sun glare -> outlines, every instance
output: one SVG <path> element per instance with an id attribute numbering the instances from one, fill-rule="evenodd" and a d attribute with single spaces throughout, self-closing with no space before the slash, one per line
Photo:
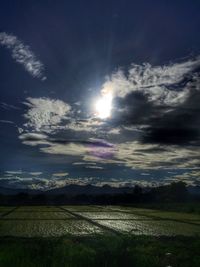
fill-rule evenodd
<path id="1" fill-rule="evenodd" d="M 96 115 L 101 119 L 105 119 L 111 116 L 112 102 L 112 95 L 111 93 L 107 93 L 105 94 L 98 100 L 97 101 L 95 105 Z"/>

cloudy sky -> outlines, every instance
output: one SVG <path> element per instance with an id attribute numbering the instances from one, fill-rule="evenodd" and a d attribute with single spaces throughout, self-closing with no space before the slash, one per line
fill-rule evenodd
<path id="1" fill-rule="evenodd" d="M 63 186 L 70 183 L 103 185 L 107 184 L 118 186 L 140 184 L 145 186 L 169 183 L 173 181 L 184 181 L 189 185 L 200 185 L 200 34 L 199 1 L 133 1 L 111 1 L 49 1 L 11 1 L 7 0 L 0 3 L 0 166 L 0 186 L 15 188 L 28 188 L 45 189 Z"/>

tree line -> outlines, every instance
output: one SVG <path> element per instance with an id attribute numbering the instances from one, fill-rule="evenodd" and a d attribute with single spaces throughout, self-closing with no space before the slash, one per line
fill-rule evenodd
<path id="1" fill-rule="evenodd" d="M 21 193 L 14 195 L 0 195 L 0 205 L 52 205 L 83 204 L 87 205 L 91 204 L 104 205 L 112 205 L 148 203 L 178 202 L 185 202 L 189 201 L 194 200 L 200 201 L 200 197 L 191 195 L 188 191 L 185 182 L 174 182 L 169 185 L 165 185 L 157 187 L 147 188 L 143 188 L 138 185 L 136 185 L 130 193 L 106 194 L 95 195 L 89 194 L 80 194 L 76 195 L 62 194 L 53 195 L 44 193 L 36 194 Z"/>

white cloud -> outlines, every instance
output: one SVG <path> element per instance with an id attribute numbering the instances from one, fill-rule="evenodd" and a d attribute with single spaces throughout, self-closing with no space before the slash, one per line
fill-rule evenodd
<path id="1" fill-rule="evenodd" d="M 47 98 L 33 98 L 29 97 L 24 104 L 28 106 L 29 108 L 27 112 L 24 116 L 28 121 L 24 126 L 33 128 L 34 130 L 39 131 L 43 131 L 50 132 L 52 131 L 51 126 L 57 126 L 61 123 L 63 119 L 66 119 L 68 114 L 69 114 L 71 108 L 70 105 L 60 100 L 58 100 Z"/>
<path id="2" fill-rule="evenodd" d="M 5 32 L 1 32 L 0 35 L 0 44 L 10 50 L 11 50 L 13 59 L 18 63 L 23 65 L 26 71 L 28 72 L 34 77 L 41 78 L 39 79 L 45 80 L 46 78 L 43 73 L 44 71 L 44 67 L 41 61 L 38 60 L 34 54 L 27 45 L 23 44 L 23 42 L 13 35 Z"/>
<path id="3" fill-rule="evenodd" d="M 40 148 L 40 152 L 41 151 L 45 153 L 52 154 L 62 155 L 77 156 L 83 156 L 88 153 L 88 147 L 84 145 L 73 143 L 63 144 L 59 144 L 49 143 L 49 146 Z"/>
<path id="4" fill-rule="evenodd" d="M 156 104 L 172 105 L 173 106 L 181 103 L 185 101 L 189 94 L 189 89 L 179 90 L 170 90 L 169 87 L 175 85 L 183 80 L 184 77 L 191 74 L 191 71 L 195 70 L 200 64 L 200 57 L 196 57 L 198 58 L 185 61 L 180 63 L 176 63 L 162 66 L 153 66 L 148 63 L 145 63 L 141 65 L 132 64 L 129 70 L 127 76 L 121 69 L 111 75 L 103 85 L 102 88 L 102 92 L 111 91 L 115 97 L 117 96 L 123 98 L 128 94 L 135 91 L 142 92 L 148 97 L 149 101 L 152 101 Z M 193 79 L 195 79 L 195 75 L 192 75 Z M 188 85 L 190 84 L 188 81 Z"/>
<path id="5" fill-rule="evenodd" d="M 47 137 L 46 135 L 37 133 L 24 133 L 19 136 L 19 139 L 21 139 L 23 144 L 31 146 L 36 146 L 46 144 L 48 145 L 49 143 L 50 142 L 46 141 Z"/>
<path id="6" fill-rule="evenodd" d="M 121 129 L 119 128 L 111 128 L 108 132 L 108 134 L 116 135 L 120 134 Z"/>
<path id="7" fill-rule="evenodd" d="M 13 174 L 4 174 L 5 177 L 13 177 Z"/>
<path id="8" fill-rule="evenodd" d="M 73 165 L 77 165 L 77 166 L 81 165 L 85 165 L 85 162 L 74 162 Z"/>
<path id="9" fill-rule="evenodd" d="M 1 108 L 7 110 L 14 110 L 12 109 L 16 110 L 20 110 L 20 108 L 16 106 L 2 102 L 1 101 L 0 106 Z"/>
<path id="10" fill-rule="evenodd" d="M 29 172 L 30 175 L 34 176 L 38 176 L 42 174 L 42 172 Z"/>
<path id="11" fill-rule="evenodd" d="M 112 146 L 99 146 L 82 142 L 59 142 L 40 133 L 26 133 L 19 136 L 24 144 L 33 146 L 42 145 L 46 145 L 39 148 L 41 152 L 49 154 L 62 155 L 68 159 L 72 156 L 78 156 L 78 160 L 82 160 L 86 163 L 89 162 L 107 164 L 117 164 L 126 166 L 131 168 L 144 170 L 153 169 L 189 168 L 194 169 L 198 167 L 200 163 L 199 154 L 199 148 L 194 146 L 181 146 L 172 145 L 168 146 L 162 145 L 141 143 L 137 141 L 123 142 L 123 140 L 117 141 L 113 138 L 117 143 Z M 200 58 L 162 67 L 153 67 L 149 64 L 145 64 L 141 66 L 133 65 L 129 71 L 129 75 L 127 77 L 121 70 L 111 76 L 110 80 L 105 83 L 102 90 L 114 90 L 116 96 L 123 97 L 133 91 L 141 91 L 148 96 L 149 100 L 155 102 L 156 104 L 173 105 L 177 104 L 184 100 L 187 96 L 189 89 L 179 90 L 170 90 L 167 86 L 176 84 L 181 81 L 185 75 L 190 75 L 190 72 L 196 68 L 200 63 Z M 92 130 L 99 130 L 98 134 L 104 131 L 104 134 L 119 134 L 123 135 L 123 128 L 109 128 L 109 126 L 103 127 L 102 122 L 97 120 L 90 119 L 86 120 L 77 120 L 69 117 L 74 113 L 71 113 L 71 107 L 63 101 L 46 98 L 27 98 L 26 104 L 28 107 L 28 111 L 24 116 L 28 121 L 24 126 L 33 128 L 37 132 L 44 132 L 51 133 L 55 130 L 62 130 L 87 131 L 92 134 Z M 126 126 L 124 130 L 132 131 L 136 129 L 132 126 Z M 125 140 L 134 140 L 134 136 L 129 137 Z M 85 164 L 76 162 L 74 164 Z M 141 175 L 147 175 L 145 172 Z M 68 120 L 66 124 L 64 120 Z"/>
<path id="12" fill-rule="evenodd" d="M 21 174 L 24 173 L 20 170 L 16 170 L 18 171 L 5 171 L 5 173 L 13 175 Z"/>
<path id="13" fill-rule="evenodd" d="M 127 142 L 116 145 L 116 152 L 113 157 L 126 166 L 135 169 L 170 169 L 174 168 L 187 169 L 185 168 L 192 169 L 196 169 L 199 167 L 200 163 L 199 153 L 200 151 L 198 147 L 189 146 L 185 147 L 181 147 L 176 145 L 172 145 L 170 146 L 164 145 L 142 144 L 136 141 L 131 142 Z"/>
<path id="14" fill-rule="evenodd" d="M 53 173 L 52 175 L 56 177 L 64 177 L 69 175 L 69 173 L 65 172 L 62 172 L 58 173 Z"/>
<path id="15" fill-rule="evenodd" d="M 199 175 L 200 173 L 200 169 L 196 170 L 187 170 L 181 174 L 167 177 L 163 177 L 159 180 L 155 178 L 147 179 L 143 179 L 135 177 L 133 178 L 127 178 L 121 177 L 113 178 L 111 177 L 108 179 L 101 177 L 78 177 L 76 178 L 66 177 L 66 173 L 55 173 L 56 176 L 53 176 L 54 179 L 50 179 L 41 177 L 20 177 L 20 173 L 17 177 L 6 177 L 5 173 L 3 177 L 0 177 L 0 180 L 7 184 L 7 187 L 24 188 L 46 190 L 62 187 L 68 185 L 72 184 L 81 185 L 85 185 L 90 184 L 96 186 L 100 186 L 109 185 L 113 187 L 122 187 L 126 186 L 131 187 L 138 185 L 145 187 L 149 186 L 151 187 L 169 184 L 173 182 L 184 181 L 188 185 L 198 185 L 200 181 Z"/>
<path id="16" fill-rule="evenodd" d="M 21 134 L 22 134 L 24 130 L 22 128 L 18 127 L 17 128 L 17 129 L 20 135 Z"/>
<path id="17" fill-rule="evenodd" d="M 75 131 L 76 132 L 80 132 L 93 133 L 95 134 L 98 130 L 98 133 L 102 131 L 101 126 L 104 126 L 103 122 L 97 119 L 93 118 L 82 119 L 71 117 L 67 124 L 66 125 L 58 126 L 52 126 L 52 129 L 67 130 Z"/>
<path id="18" fill-rule="evenodd" d="M 105 169 L 103 167 L 99 166 L 91 165 L 93 166 L 88 165 L 90 166 L 85 166 L 85 168 L 90 169 Z"/>
<path id="19" fill-rule="evenodd" d="M 21 134 L 19 137 L 19 139 L 23 140 L 34 141 L 38 141 L 47 139 L 47 135 L 42 134 L 38 133 L 23 133 L 25 134 Z"/>
<path id="20" fill-rule="evenodd" d="M 81 162 L 74 162 L 73 165 L 83 165 L 87 168 L 96 168 L 101 169 L 104 167 L 95 167 L 96 164 L 116 164 L 134 169 L 146 170 L 151 169 L 178 169 L 176 168 L 185 169 L 196 169 L 200 166 L 199 147 L 195 146 L 186 146 L 170 145 L 172 146 L 153 144 L 144 144 L 137 141 L 132 141 L 121 143 L 110 144 L 108 145 L 101 143 L 102 145 L 95 144 L 95 139 L 90 139 L 91 142 L 81 143 L 83 142 L 77 143 L 72 141 L 64 143 L 57 143 L 50 139 L 48 140 L 45 135 L 32 133 L 34 134 L 22 134 L 19 138 L 23 140 L 23 144 L 34 146 L 39 146 L 40 151 L 44 153 L 71 157 L 74 156 L 80 157 Z M 148 175 L 148 172 L 142 172 L 141 175 Z M 40 145 L 46 145 L 41 147 Z"/>
<path id="21" fill-rule="evenodd" d="M 6 120 L 0 120 L 0 124 L 1 123 L 14 124 L 14 122 Z"/>
<path id="22" fill-rule="evenodd" d="M 189 170 L 191 171 L 186 170 L 186 171 L 180 174 L 175 175 L 165 178 L 164 181 L 170 183 L 175 182 L 179 182 L 181 181 L 185 183 L 189 186 L 194 186 L 199 185 L 200 179 L 200 169 L 196 169 L 198 170 Z"/>

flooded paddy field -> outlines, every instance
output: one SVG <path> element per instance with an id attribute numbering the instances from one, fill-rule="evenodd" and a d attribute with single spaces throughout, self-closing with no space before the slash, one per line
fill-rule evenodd
<path id="1" fill-rule="evenodd" d="M 53 206 L 24 206 L 22 207 L 0 207 L 0 236 L 3 237 L 7 236 L 28 237 L 57 237 L 69 235 L 76 236 L 83 236 L 95 234 L 104 234 L 108 233 L 116 235 L 124 234 L 135 235 L 162 236 L 200 236 L 200 215 L 196 214 L 160 211 L 158 210 L 144 209 L 115 206 L 61 206 L 57 207 Z"/>

